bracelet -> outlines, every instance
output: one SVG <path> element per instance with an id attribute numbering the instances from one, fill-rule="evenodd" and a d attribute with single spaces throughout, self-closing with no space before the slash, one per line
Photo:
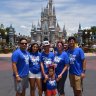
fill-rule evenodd
<path id="1" fill-rule="evenodd" d="M 16 75 L 16 77 L 19 77 L 19 75 Z"/>
<path id="2" fill-rule="evenodd" d="M 82 73 L 85 73 L 86 70 L 83 70 Z"/>

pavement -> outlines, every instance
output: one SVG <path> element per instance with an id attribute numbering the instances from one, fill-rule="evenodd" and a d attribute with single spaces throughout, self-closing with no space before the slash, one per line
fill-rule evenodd
<path id="1" fill-rule="evenodd" d="M 12 53 L 5 54 L 1 53 L 0 52 L 0 57 L 11 57 L 12 55 Z M 85 53 L 85 56 L 96 56 L 96 52 L 92 53 Z"/>
<path id="2" fill-rule="evenodd" d="M 8 53 L 10 54 L 0 54 L 0 96 L 15 96 L 14 85 L 12 73 L 12 69 L 10 57 L 11 57 L 12 53 Z M 96 78 L 95 80 L 96 74 L 96 54 L 94 53 L 85 53 L 87 62 L 86 79 L 85 77 L 83 84 L 84 82 L 84 87 L 83 96 L 96 96 Z M 66 96 L 73 96 L 73 92 L 71 87 L 70 86 L 69 79 L 68 77 L 65 85 L 65 90 Z M 26 96 L 30 96 L 30 90 L 28 87 L 26 94 Z M 38 91 L 36 91 L 36 96 L 38 96 L 37 93 L 38 95 Z"/>

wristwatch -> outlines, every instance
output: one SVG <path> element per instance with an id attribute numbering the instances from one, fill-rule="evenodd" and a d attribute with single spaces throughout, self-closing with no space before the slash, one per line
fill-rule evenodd
<path id="1" fill-rule="evenodd" d="M 82 73 L 85 73 L 86 70 L 83 70 Z"/>

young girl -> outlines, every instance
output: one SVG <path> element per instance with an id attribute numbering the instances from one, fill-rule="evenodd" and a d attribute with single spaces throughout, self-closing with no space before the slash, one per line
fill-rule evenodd
<path id="1" fill-rule="evenodd" d="M 47 87 L 46 95 L 49 96 L 56 96 L 57 92 L 57 85 L 56 81 L 57 81 L 55 74 L 55 70 L 54 66 L 50 65 L 48 69 L 48 79 L 45 78 L 44 82 L 46 83 L 46 89 Z"/>

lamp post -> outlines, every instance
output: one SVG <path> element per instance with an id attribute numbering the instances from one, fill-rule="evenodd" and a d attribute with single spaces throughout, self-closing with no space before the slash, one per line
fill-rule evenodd
<path id="1" fill-rule="evenodd" d="M 2 37 L 0 32 L 0 47 L 1 49 L 2 41 Z"/>
<path id="2" fill-rule="evenodd" d="M 88 41 L 90 42 L 88 43 L 91 48 L 92 42 L 92 32 L 89 33 L 89 39 L 88 37 L 89 40 Z"/>
<path id="3" fill-rule="evenodd" d="M 85 31 L 85 38 L 86 36 L 85 40 L 86 46 L 88 44 L 88 40 L 87 31 Z"/>
<path id="4" fill-rule="evenodd" d="M 7 42 L 7 32 L 5 30 L 5 42 Z"/>

